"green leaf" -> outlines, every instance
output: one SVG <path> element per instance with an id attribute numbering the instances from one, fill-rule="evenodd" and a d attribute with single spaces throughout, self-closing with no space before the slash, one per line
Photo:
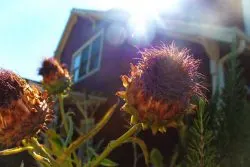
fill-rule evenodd
<path id="1" fill-rule="evenodd" d="M 113 166 L 111 167 L 115 166 L 118 166 L 118 164 L 106 158 L 107 159 L 104 159 L 101 163 L 101 165 L 110 167 Z M 95 157 L 99 156 L 94 149 L 95 148 L 89 147 L 87 148 L 90 153 Z"/>
<path id="2" fill-rule="evenodd" d="M 79 159 L 76 153 L 77 152 L 73 152 L 73 157 L 72 158 L 73 160 L 72 161 L 76 166 L 77 167 L 82 167 L 82 162 L 80 158 Z"/>
<path id="3" fill-rule="evenodd" d="M 63 152 L 64 148 L 63 143 L 63 139 L 54 131 L 56 130 L 49 129 L 46 133 L 48 140 L 51 149 L 50 150 L 51 153 L 57 156 L 61 154 Z"/>
<path id="4" fill-rule="evenodd" d="M 71 142 L 73 134 L 74 129 L 73 128 L 73 124 L 72 117 L 69 115 L 67 114 L 65 115 L 67 120 L 68 120 L 69 126 L 69 130 L 67 136 L 67 137 L 64 143 L 64 147 L 65 147 Z"/>
<path id="5" fill-rule="evenodd" d="M 91 147 L 86 148 L 88 149 L 89 153 L 91 153 L 91 155 L 96 156 L 94 157 L 98 156 L 98 155 L 95 150 Z"/>
<path id="6" fill-rule="evenodd" d="M 119 166 L 118 164 L 108 159 L 104 159 L 101 163 L 102 166 L 108 167 L 112 167 Z"/>
<path id="7" fill-rule="evenodd" d="M 103 146 L 104 140 L 104 139 L 100 140 L 94 147 L 95 150 L 97 151 L 101 149 L 101 146 Z"/>
<path id="8" fill-rule="evenodd" d="M 119 103 L 118 101 L 116 104 L 114 104 L 102 118 L 89 132 L 83 135 L 81 135 L 67 147 L 57 159 L 57 162 L 60 163 L 64 161 L 65 161 L 66 158 L 69 157 L 72 152 L 73 152 L 83 144 L 85 143 L 98 133 L 108 122 L 113 114 L 116 110 L 116 108 Z"/>
<path id="9" fill-rule="evenodd" d="M 163 157 L 161 153 L 158 149 L 154 148 L 153 148 L 150 153 L 150 161 L 153 165 L 155 167 L 162 167 L 164 166 L 163 161 Z"/>

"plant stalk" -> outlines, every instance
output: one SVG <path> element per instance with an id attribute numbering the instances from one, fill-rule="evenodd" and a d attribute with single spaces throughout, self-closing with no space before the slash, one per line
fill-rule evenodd
<path id="1" fill-rule="evenodd" d="M 132 146 L 136 146 L 136 144 L 140 146 L 138 147 L 140 147 L 142 151 L 144 156 L 145 163 L 148 167 L 149 163 L 149 155 L 147 147 L 144 141 L 136 137 L 132 137 L 128 138 L 125 142 L 126 144 L 126 142 L 130 142 L 134 145 Z M 137 159 L 138 161 L 138 157 L 136 157 Z M 135 165 L 136 167 L 136 164 Z"/>
<path id="2" fill-rule="evenodd" d="M 50 166 L 52 165 L 54 167 L 58 167 L 58 165 L 55 160 L 45 149 L 37 140 L 36 138 L 32 137 L 30 141 L 24 140 L 22 140 L 22 144 L 26 147 L 31 147 L 34 149 L 28 150 L 28 151 L 31 156 L 39 162 L 43 164 L 45 166 Z"/>
<path id="3" fill-rule="evenodd" d="M 0 156 L 5 155 L 17 154 L 18 153 L 29 150 L 33 150 L 34 148 L 31 146 L 26 146 L 24 147 L 19 147 L 8 149 L 1 151 L 0 152 Z"/>
<path id="4" fill-rule="evenodd" d="M 66 148 L 64 152 L 56 161 L 60 164 L 66 160 L 71 154 L 72 153 L 83 144 L 88 140 L 97 134 L 107 123 L 110 119 L 116 108 L 118 104 L 117 102 L 117 104 L 113 105 L 101 120 L 94 128 L 90 130 L 87 134 L 79 136 L 75 141 L 70 144 L 68 148 Z"/>
<path id="5" fill-rule="evenodd" d="M 141 124 L 137 124 L 132 127 L 125 133 L 117 139 L 113 141 L 110 142 L 102 153 L 93 161 L 92 161 L 90 166 L 93 167 L 97 167 L 111 152 L 117 147 L 123 144 L 123 143 L 137 132 L 139 131 L 137 130 L 141 130 L 142 126 Z"/>
<path id="6" fill-rule="evenodd" d="M 41 153 L 47 157 L 52 163 L 55 163 L 56 162 L 54 158 L 47 152 L 43 145 L 40 144 L 37 139 L 33 137 L 32 139 L 31 137 L 31 145 L 34 146 L 35 150 L 39 151 Z"/>
<path id="7" fill-rule="evenodd" d="M 64 98 L 62 94 L 60 94 L 58 95 L 59 101 L 60 110 L 62 122 L 63 123 L 66 134 L 67 134 L 67 133 L 69 129 L 65 116 L 64 105 Z"/>
<path id="8" fill-rule="evenodd" d="M 29 151 L 30 155 L 37 161 L 42 164 L 43 164 L 43 166 L 47 167 L 51 167 L 52 165 L 50 161 L 46 158 L 38 154 L 34 151 Z M 56 167 L 54 164 L 53 167 Z"/>

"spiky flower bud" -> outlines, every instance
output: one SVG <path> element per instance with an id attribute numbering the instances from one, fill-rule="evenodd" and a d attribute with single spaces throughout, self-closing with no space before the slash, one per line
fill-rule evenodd
<path id="1" fill-rule="evenodd" d="M 0 144 L 7 146 L 19 145 L 23 139 L 28 139 L 47 129 L 47 124 L 51 122 L 53 118 L 53 112 L 50 108 L 51 104 L 48 100 L 46 92 L 42 93 L 36 86 L 31 87 L 27 82 L 20 77 L 14 73 L 8 70 L 0 69 Z"/>
<path id="2" fill-rule="evenodd" d="M 131 69 L 130 76 L 122 75 L 121 79 L 126 90 L 124 91 L 117 92 L 117 95 L 124 99 L 126 102 L 122 109 L 128 112 L 132 115 L 131 119 L 131 123 L 141 122 L 145 128 L 150 127 L 155 135 L 156 131 L 165 132 L 168 126 L 175 126 L 175 120 L 185 113 L 191 107 L 190 100 L 191 96 L 203 96 L 203 87 L 201 83 L 202 76 L 198 71 L 200 61 L 193 58 L 186 49 L 180 50 L 173 44 L 169 46 L 164 45 L 158 48 L 147 49 L 141 52 L 142 57 L 138 64 L 136 65 L 131 64 Z"/>
<path id="3" fill-rule="evenodd" d="M 59 63 L 56 59 L 52 58 L 48 58 L 43 61 L 42 66 L 39 70 L 39 75 L 42 75 L 43 77 L 43 84 L 46 90 L 51 94 L 59 94 L 67 92 L 70 88 L 71 84 L 71 76 L 70 76 L 68 71 L 64 65 L 59 64 Z"/>

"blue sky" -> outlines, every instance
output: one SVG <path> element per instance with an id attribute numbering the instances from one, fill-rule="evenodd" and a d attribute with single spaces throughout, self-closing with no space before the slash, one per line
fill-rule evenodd
<path id="1" fill-rule="evenodd" d="M 14 71 L 23 77 L 39 81 L 41 78 L 37 75 L 37 71 L 43 59 L 43 58 L 52 56 L 60 38 L 71 10 L 73 7 L 77 8 L 96 9 L 105 10 L 114 6 L 111 1 L 103 0 L 34 0 L 1 0 L 0 5 L 0 67 Z"/>

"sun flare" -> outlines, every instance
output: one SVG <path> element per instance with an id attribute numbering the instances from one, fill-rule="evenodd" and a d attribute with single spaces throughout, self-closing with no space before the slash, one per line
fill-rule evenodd
<path id="1" fill-rule="evenodd" d="M 130 18 L 128 20 L 127 24 L 128 28 L 130 33 L 131 31 L 132 38 L 142 38 L 147 39 L 151 38 L 152 34 L 151 32 L 154 31 L 152 26 L 151 25 L 152 21 L 162 26 L 163 22 L 161 19 L 161 15 L 164 14 L 176 12 L 179 10 L 180 4 L 180 0 L 167 0 L 169 1 L 163 0 L 149 0 L 145 1 L 139 0 L 135 1 L 131 0 L 127 0 L 125 1 L 119 2 L 119 4 L 117 4 L 117 8 L 121 9 L 129 13 L 130 14 Z"/>

